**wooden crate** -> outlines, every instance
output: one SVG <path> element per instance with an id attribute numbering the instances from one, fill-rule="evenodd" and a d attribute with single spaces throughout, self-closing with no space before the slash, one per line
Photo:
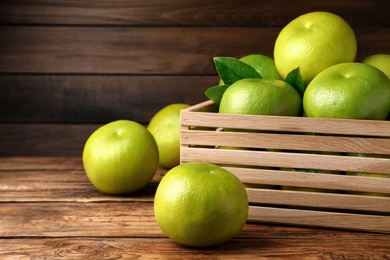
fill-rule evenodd
<path id="1" fill-rule="evenodd" d="M 219 114 L 217 106 L 209 100 L 181 111 L 181 163 L 193 161 L 202 161 L 220 165 L 232 172 L 246 185 L 250 204 L 248 221 L 331 228 L 390 233 L 390 177 L 390 149 L 390 121 L 364 120 L 325 119 L 294 117 Z M 374 173 L 382 176 L 358 176 L 351 174 L 357 172 Z M 366 154 L 370 157 L 359 157 L 355 154 Z"/>

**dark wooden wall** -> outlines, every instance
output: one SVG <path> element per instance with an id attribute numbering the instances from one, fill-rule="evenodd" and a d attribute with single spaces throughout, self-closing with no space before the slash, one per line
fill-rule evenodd
<path id="1" fill-rule="evenodd" d="M 358 59 L 374 53 L 390 53 L 389 0 L 334 0 L 322 1 L 300 0 L 293 1 L 285 0 L 242 0 L 238 1 L 214 0 L 93 0 L 0 0 L 0 156 L 80 156 L 86 139 L 98 126 L 116 119 L 130 119 L 146 124 L 154 113 L 169 103 L 185 102 L 191 105 L 206 100 L 203 91 L 218 81 L 212 61 L 213 56 L 227 56 L 240 57 L 254 52 L 272 56 L 274 42 L 281 28 L 300 14 L 317 10 L 334 12 L 348 21 L 355 31 L 358 42 Z"/>

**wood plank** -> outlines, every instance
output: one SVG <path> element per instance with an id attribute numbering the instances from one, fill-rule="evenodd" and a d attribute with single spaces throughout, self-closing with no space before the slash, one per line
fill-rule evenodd
<path id="1" fill-rule="evenodd" d="M 65 170 L 79 170 L 83 169 L 81 156 L 79 157 L 0 157 L 0 171 L 11 171 L 15 173 L 10 174 L 11 179 L 12 178 L 16 177 L 16 173 L 20 173 L 23 179 L 27 176 L 23 171 L 52 170 L 60 171 Z M 73 174 L 69 174 L 78 176 L 77 174 Z M 3 179 L 6 175 L 2 175 Z"/>
<path id="2" fill-rule="evenodd" d="M 272 55 L 273 45 L 279 30 L 278 28 L 252 28 L 200 27 L 196 28 L 176 27 L 153 28 L 143 27 L 58 27 L 48 26 L 32 27 L 20 26 L 16 27 L 8 26 L 0 26 L 0 56 L 2 60 L 0 67 L 0 73 L 57 73 L 128 74 L 216 74 L 211 57 L 228 55 L 240 57 L 252 53 L 260 52 L 264 54 Z M 386 28 L 376 30 L 373 34 L 386 32 Z"/>
<path id="3" fill-rule="evenodd" d="M 0 124 L 0 141 L 1 147 L 0 152 L 0 156 L 31 156 L 35 157 L 40 156 L 77 156 L 81 157 L 83 148 L 86 141 L 95 129 L 102 125 L 88 124 L 38 124 Z"/>
<path id="4" fill-rule="evenodd" d="M 14 190 L 14 191 L 19 190 L 20 191 L 28 187 L 35 188 L 41 188 L 46 190 L 55 188 L 45 186 L 48 184 L 51 185 L 57 185 L 56 189 L 60 189 L 58 185 L 64 185 L 68 186 L 72 183 L 76 183 L 85 186 L 89 186 L 88 189 L 92 192 L 96 192 L 92 185 L 90 184 L 84 171 L 82 163 L 80 161 L 80 165 L 73 169 L 61 169 L 61 165 L 56 169 L 33 170 L 35 169 L 23 170 L 22 168 L 16 167 L 12 170 L 4 170 L 0 168 L 0 172 L 1 180 L 6 181 L 13 184 L 13 185 L 8 184 L 0 187 L 6 187 L 7 192 Z M 151 185 L 154 185 L 160 181 L 162 177 L 168 170 L 163 168 L 158 168 L 151 181 Z M 105 193 L 98 194 L 102 200 L 110 200 Z M 5 195 L 0 198 L 4 201 L 8 201 L 5 196 L 8 196 L 11 200 L 16 198 L 16 197 Z M 29 199 L 22 194 L 19 194 L 17 197 Z M 48 200 L 51 201 L 56 201 L 57 197 L 53 197 Z M 49 159 L 58 159 L 58 157 L 46 157 Z M 42 157 L 37 157 L 37 159 L 47 159 Z M 71 157 L 60 157 L 63 158 L 73 158 Z M 75 190 L 79 188 L 71 188 Z M 1 168 L 4 165 L 0 164 Z M 91 196 L 86 197 L 91 199 Z M 28 159 L 26 163 L 28 164 Z M 24 187 L 19 187 L 20 185 Z M 128 197 L 124 195 L 123 197 Z"/>
<path id="5" fill-rule="evenodd" d="M 212 1 L 200 0 L 195 3 L 190 0 L 179 1 L 175 0 L 166 0 L 163 5 L 160 0 L 151 0 L 147 2 L 141 0 L 131 1 L 122 0 L 113 2 L 106 0 L 85 1 L 79 2 L 67 0 L 61 0 L 53 2 L 49 0 L 11 0 L 0 2 L 0 23 L 11 24 L 57 24 L 78 25 L 82 24 L 95 25 L 148 25 L 169 26 L 176 25 L 197 26 L 201 25 L 226 26 L 272 26 L 285 24 L 300 14 L 316 10 L 323 10 L 333 12 L 340 15 L 353 25 L 389 25 L 387 10 L 389 9 L 389 2 L 385 0 L 369 1 L 360 0 L 356 1 L 341 2 L 335 0 L 314 2 L 306 0 L 298 0 L 293 3 L 297 8 L 293 8 L 284 1 L 267 2 L 263 1 L 241 1 L 235 0 L 227 2 L 222 0 Z"/>
<path id="6" fill-rule="evenodd" d="M 214 257 L 227 259 L 267 257 L 297 259 L 324 259 L 345 258 L 349 259 L 364 258 L 384 259 L 390 256 L 390 235 L 361 232 L 350 232 L 328 229 L 280 226 L 248 222 L 241 231 L 229 242 L 219 247 L 195 249 L 178 245 L 164 235 L 158 226 L 153 214 L 153 202 L 144 202 L 141 194 L 132 197 L 113 200 L 108 199 L 76 201 L 56 201 L 55 197 L 50 200 L 39 198 L 29 202 L 25 201 L 13 202 L 11 200 L 0 202 L 0 258 L 11 259 L 17 258 L 22 259 L 64 258 L 71 259 L 88 258 L 111 259 L 133 257 L 141 258 L 200 259 Z M 24 158 L 20 157 L 4 158 L 0 157 L 0 166 L 6 165 L 6 169 L 0 169 L 0 184 L 4 186 L 8 185 L 15 188 L 19 185 L 35 182 L 42 182 L 36 187 L 43 192 L 46 185 L 54 189 L 61 183 L 84 184 L 86 180 L 81 170 L 79 158 L 44 158 Z M 0 192 L 0 197 L 4 195 L 8 192 Z M 33 170 L 25 169 L 28 164 Z M 25 160 L 26 166 L 19 166 Z M 68 190 L 70 196 L 75 190 Z M 25 199 L 29 195 L 29 191 L 25 193 Z M 264 216 L 268 211 L 261 211 Z M 294 220 L 300 221 L 299 217 Z"/>
<path id="7" fill-rule="evenodd" d="M 1 246 L 0 255 L 12 259 L 16 258 L 21 259 L 51 259 L 55 258 L 74 259 L 130 259 L 134 258 L 147 259 L 190 259 L 221 258 L 226 259 L 259 258 L 292 259 L 364 259 L 368 258 L 377 259 L 387 259 L 390 255 L 390 235 L 377 235 L 357 233 L 344 233 L 321 230 L 314 235 L 307 234 L 304 229 L 294 229 L 294 233 L 275 227 L 262 227 L 262 225 L 250 225 L 251 229 L 248 224 L 239 235 L 224 245 L 214 248 L 193 248 L 180 246 L 167 238 L 136 238 L 126 237 L 104 238 L 52 238 L 48 240 L 33 238 L 0 239 Z M 250 239 L 245 236 L 252 236 Z"/>
<path id="8" fill-rule="evenodd" d="M 344 171 L 389 174 L 390 168 L 390 160 L 382 158 L 369 158 L 349 156 L 339 156 L 323 155 L 296 153 L 272 152 L 241 150 L 218 149 L 208 148 L 191 148 L 181 147 L 181 162 L 202 161 L 216 164 L 241 166 L 246 167 L 255 166 L 272 167 L 285 168 L 304 169 L 315 170 Z M 386 182 L 390 180 L 387 178 Z"/>
<path id="9" fill-rule="evenodd" d="M 51 171 L 61 175 L 61 179 L 71 178 L 75 177 L 74 181 L 86 180 L 85 179 L 84 173 L 79 172 L 84 170 L 82 163 L 82 156 L 78 157 L 0 157 L 0 172 L 10 172 L 10 175 L 4 174 L 2 175 L 2 179 L 9 177 L 9 180 L 19 180 L 26 181 L 27 176 L 36 180 L 44 181 L 48 176 L 41 176 L 36 172 L 43 172 L 43 174 L 47 174 Z M 156 182 L 164 175 L 168 169 L 158 168 L 153 180 Z"/>
<path id="10" fill-rule="evenodd" d="M 388 178 L 368 177 L 344 175 L 339 172 L 333 172 L 333 174 L 328 173 L 326 174 L 305 172 L 301 171 L 296 171 L 280 170 L 278 167 L 276 170 L 264 169 L 255 169 L 247 167 L 230 167 L 222 166 L 225 168 L 235 174 L 242 182 L 250 184 L 263 184 L 263 185 L 295 187 L 305 187 L 311 189 L 317 189 L 350 191 L 380 193 L 390 193 L 389 187 L 390 185 L 390 179 Z"/>
<path id="11" fill-rule="evenodd" d="M 228 56 L 239 57 L 252 53 L 259 53 L 272 56 L 274 43 L 281 28 L 277 27 L 246 28 L 234 27 L 159 27 L 67 27 L 45 26 L 34 27 L 20 26 L 16 27 L 8 26 L 0 26 L 0 56 L 3 60 L 0 64 L 0 73 L 47 73 L 138 74 L 215 74 L 215 69 L 212 63 L 212 57 L 219 56 Z M 355 30 L 358 43 L 358 51 L 357 60 L 375 53 L 387 53 L 390 48 L 390 27 L 360 27 Z"/>
<path id="12" fill-rule="evenodd" d="M 88 182 L 77 183 L 71 182 L 67 183 L 63 182 L 58 183 L 46 182 L 18 182 L 10 181 L 5 184 L 0 184 L 0 191 L 4 193 L 0 198 L 1 203 L 9 202 L 16 203 L 29 202 L 34 203 L 38 201 L 51 203 L 56 202 L 68 203 L 69 202 L 97 202 L 102 203 L 111 202 L 121 202 L 125 203 L 134 202 L 153 202 L 154 195 L 157 187 L 157 183 L 152 183 L 140 190 L 128 196 L 111 196 L 99 192 Z"/>
<path id="13" fill-rule="evenodd" d="M 163 236 L 163 234 L 154 218 L 153 208 L 153 204 L 140 202 L 134 203 L 120 203 L 116 202 L 98 203 L 38 203 L 35 202 L 31 203 L 0 203 L 0 237 L 38 237 L 91 236 L 97 237 L 124 236 L 138 237 L 153 236 Z"/>
<path id="14" fill-rule="evenodd" d="M 60 157 L 64 156 L 69 157 L 81 157 L 84 146 L 88 138 L 97 128 L 103 125 L 101 124 L 65 124 L 20 123 L 22 124 L 16 123 L 12 124 L 0 124 L 0 157 L 24 156 L 39 157 Z M 25 168 L 21 163 L 19 168 Z M 37 166 L 41 168 L 46 166 Z"/>
<path id="15" fill-rule="evenodd" d="M 218 84 L 218 76 L 159 76 L 115 75 L 0 75 L 0 112 L 0 122 L 21 122 L 96 123 L 104 123 L 119 119 L 129 119 L 146 124 L 158 110 L 171 103 L 186 103 L 192 105 L 205 100 L 204 92 L 207 88 Z"/>
<path id="16" fill-rule="evenodd" d="M 249 206 L 249 212 L 248 221 L 264 223 L 272 223 L 308 226 L 327 228 L 336 228 L 346 230 L 356 230 L 365 231 L 386 233 L 390 234 L 390 216 L 356 214 L 338 213 L 326 211 L 303 210 L 297 209 L 276 208 L 256 206 Z"/>
<path id="17" fill-rule="evenodd" d="M 26 228 L 37 235 L 61 236 L 61 231 L 57 228 L 64 225 L 68 227 L 68 235 L 72 235 L 74 230 L 80 230 L 80 235 L 89 229 L 94 232 L 97 220 L 103 222 L 98 224 L 101 229 L 101 236 L 108 235 L 107 230 L 140 234 L 147 230 L 154 230 L 148 226 L 157 224 L 152 221 L 144 226 L 140 223 L 136 225 L 127 225 L 127 222 L 136 222 L 141 218 L 145 219 L 154 217 L 152 207 L 147 204 L 138 204 L 144 201 L 152 202 L 154 195 L 157 181 L 161 178 L 161 170 L 157 171 L 156 175 L 152 183 L 142 190 L 129 196 L 111 196 L 97 192 L 89 182 L 84 171 L 80 167 L 81 161 L 73 158 L 71 163 L 64 167 L 55 167 L 56 164 L 60 165 L 67 162 L 67 158 L 57 158 L 57 160 L 46 158 L 42 160 L 25 160 L 33 168 L 42 168 L 46 170 L 31 170 L 27 171 L 23 168 L 8 166 L 12 163 L 24 162 L 24 158 L 2 158 L 0 166 L 4 161 L 7 168 L 11 168 L 11 171 L 1 170 L 0 175 L 1 182 L 0 187 L 0 198 L 2 202 L 0 206 L 1 217 L 0 230 L 0 236 L 29 236 L 28 232 L 20 231 Z M 12 234 L 14 225 L 22 229 Z M 45 164 L 47 167 L 39 167 L 39 164 Z M 128 204 L 136 200 L 137 204 Z M 82 204 L 80 202 L 95 202 Z M 159 228 L 154 229 L 158 234 Z M 79 225 L 86 227 L 79 229 Z M 129 226 L 126 229 L 120 226 Z M 24 203 L 27 201 L 32 203 Z M 109 204 L 101 204 L 104 202 Z"/>
<path id="18" fill-rule="evenodd" d="M 181 113 L 182 117 L 181 123 L 184 129 L 192 126 L 196 126 L 212 128 L 231 128 L 236 129 L 270 131 L 293 133 L 311 133 L 331 135 L 361 136 L 384 137 L 390 137 L 390 133 L 389 122 L 384 120 L 364 120 L 348 119 L 326 118 L 293 117 L 279 116 L 226 114 L 218 113 L 215 111 L 206 112 L 210 109 L 215 110 L 216 106 L 210 99 L 201 103 L 183 110 Z"/>
<path id="19" fill-rule="evenodd" d="M 390 198 L 388 198 L 377 196 L 361 196 L 341 194 L 322 192 L 310 191 L 298 191 L 280 190 L 262 189 L 246 188 L 250 203 L 266 205 L 265 204 L 273 205 L 306 207 L 308 209 L 324 209 L 331 212 L 337 209 L 347 212 L 352 210 L 369 212 L 373 215 L 378 215 L 378 212 L 382 212 L 390 215 Z"/>
<path id="20" fill-rule="evenodd" d="M 80 158 L 69 158 L 76 164 L 72 167 L 66 167 L 71 165 L 60 166 L 68 158 L 56 158 L 58 157 L 48 158 L 36 158 L 35 163 L 41 159 L 41 166 L 34 164 L 34 160 L 27 160 L 19 157 L 12 160 L 8 160 L 3 158 L 0 161 L 0 202 L 8 203 L 13 202 L 89 202 L 132 202 L 137 201 L 152 202 L 158 183 L 167 171 L 166 169 L 158 168 L 154 176 L 149 185 L 142 189 L 132 194 L 119 196 L 113 196 L 99 192 L 93 186 L 88 179 L 86 175 Z M 20 167 L 16 166 L 9 170 L 4 169 L 10 161 L 16 163 L 26 161 L 25 167 Z M 57 161 L 59 168 L 51 168 Z M 26 166 L 32 168 L 28 170 L 24 170 Z"/>
<path id="21" fill-rule="evenodd" d="M 237 147 L 250 148 L 283 149 L 301 151 L 310 151 L 337 152 L 373 154 L 386 154 L 390 155 L 390 139 L 384 138 L 359 138 L 335 136 L 328 136 L 282 133 L 278 134 L 270 133 L 258 133 L 219 131 L 185 130 L 181 130 L 181 145 L 208 145 Z"/>

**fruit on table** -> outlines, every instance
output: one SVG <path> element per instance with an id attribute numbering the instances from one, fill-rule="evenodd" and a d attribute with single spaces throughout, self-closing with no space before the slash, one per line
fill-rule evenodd
<path id="1" fill-rule="evenodd" d="M 354 62 L 338 64 L 330 67 L 321 72 L 310 82 L 305 91 L 303 99 L 303 107 L 305 115 L 309 117 L 335 118 L 354 119 L 361 119 L 384 120 L 388 115 L 390 111 L 390 85 L 389 78 L 380 70 L 372 66 L 361 63 Z"/>
<path id="2" fill-rule="evenodd" d="M 230 86 L 223 94 L 219 108 L 219 113 L 240 114 L 268 115 L 301 116 L 302 112 L 302 102 L 299 94 L 291 85 L 284 81 L 280 80 L 252 79 L 248 78 L 237 81 Z"/>
<path id="3" fill-rule="evenodd" d="M 139 123 L 127 120 L 119 120 L 104 125 L 93 132 L 86 142 L 84 148 L 82 158 L 85 171 L 90 182 L 99 190 L 105 193 L 112 194 L 124 194 L 134 192 L 146 186 L 151 180 L 155 173 L 158 166 L 158 150 L 157 145 L 153 137 L 147 129 Z"/>
<path id="4" fill-rule="evenodd" d="M 357 49 L 357 44 L 354 32 L 348 23 L 342 18 L 332 13 L 326 12 L 310 12 L 302 15 L 294 19 L 282 29 L 277 37 L 274 47 L 274 56 L 275 64 L 281 76 L 285 79 L 288 74 L 293 70 L 299 67 L 303 82 L 305 86 L 321 71 L 335 64 L 346 62 L 351 62 L 355 60 Z"/>
<path id="5" fill-rule="evenodd" d="M 207 247 L 220 245 L 228 241 L 236 235 L 242 228 L 246 222 L 248 214 L 248 198 L 245 188 L 238 178 L 228 171 L 216 165 L 202 162 L 190 162 L 175 167 L 168 171 L 161 181 L 156 191 L 154 203 L 154 211 L 156 219 L 163 232 L 174 241 L 183 245 L 195 247 Z"/>
<path id="6" fill-rule="evenodd" d="M 159 153 L 159 161 L 160 165 L 164 168 L 171 168 L 178 165 L 180 161 L 180 126 L 181 128 L 180 119 L 180 111 L 190 106 L 187 104 L 176 103 L 178 104 L 172 104 L 165 107 L 158 111 L 151 119 L 147 128 L 154 137 L 156 141 L 158 147 Z"/>

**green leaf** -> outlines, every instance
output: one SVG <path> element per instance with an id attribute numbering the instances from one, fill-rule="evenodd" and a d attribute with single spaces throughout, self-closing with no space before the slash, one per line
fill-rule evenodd
<path id="1" fill-rule="evenodd" d="M 287 76 L 285 80 L 285 81 L 291 85 L 297 90 L 301 97 L 303 97 L 303 96 L 305 89 L 300 73 L 300 71 L 299 67 L 290 72 Z"/>
<path id="2" fill-rule="evenodd" d="M 208 88 L 205 92 L 205 95 L 216 104 L 219 105 L 222 98 L 223 94 L 225 91 L 229 86 L 230 85 L 220 85 L 212 87 Z"/>
<path id="3" fill-rule="evenodd" d="M 230 85 L 237 81 L 241 79 L 250 78 L 262 78 L 262 76 L 251 66 L 243 62 L 238 59 L 230 57 L 215 57 L 213 60 L 218 74 L 222 80 L 226 85 Z"/>

